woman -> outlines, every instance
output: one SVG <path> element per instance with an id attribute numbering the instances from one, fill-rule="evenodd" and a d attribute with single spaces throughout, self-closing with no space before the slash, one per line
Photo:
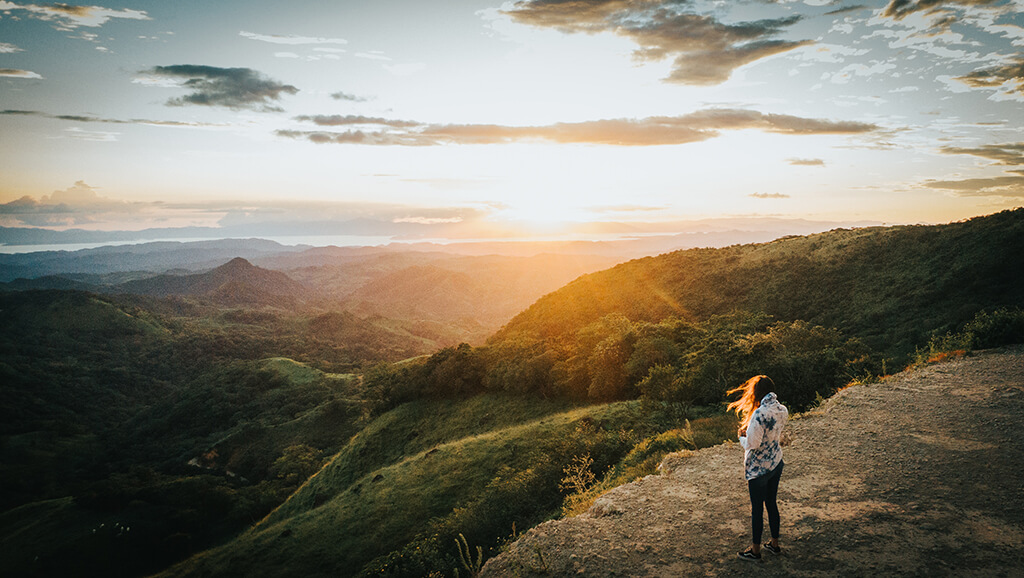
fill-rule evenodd
<path id="1" fill-rule="evenodd" d="M 740 393 L 741 397 L 727 406 L 728 410 L 735 410 L 741 418 L 739 440 L 745 451 L 744 465 L 751 505 L 751 517 L 753 538 L 751 547 L 737 554 L 742 560 L 761 561 L 761 541 L 763 530 L 763 510 L 767 509 L 771 540 L 763 544 L 764 549 L 778 555 L 781 551 L 779 544 L 780 518 L 777 505 L 777 493 L 783 466 L 782 452 L 780 443 L 784 426 L 788 418 L 788 409 L 778 402 L 773 381 L 763 374 L 751 378 L 727 394 Z"/>

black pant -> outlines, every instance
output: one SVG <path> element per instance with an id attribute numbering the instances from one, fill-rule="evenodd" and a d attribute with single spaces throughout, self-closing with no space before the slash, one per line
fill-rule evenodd
<path id="1" fill-rule="evenodd" d="M 784 464 L 780 463 L 774 470 L 763 475 L 748 481 L 748 488 L 751 504 L 751 518 L 753 538 L 752 543 L 760 545 L 763 532 L 763 511 L 767 509 L 770 532 L 773 538 L 778 538 L 780 529 L 780 518 L 777 503 L 777 492 Z"/>

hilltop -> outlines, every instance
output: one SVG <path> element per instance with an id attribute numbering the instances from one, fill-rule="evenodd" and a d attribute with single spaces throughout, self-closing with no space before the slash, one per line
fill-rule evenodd
<path id="1" fill-rule="evenodd" d="M 812 576 L 935 575 L 1006 576 L 1024 569 L 1024 552 L 1019 548 L 1024 535 L 1024 490 L 1018 469 L 1024 415 L 1018 410 L 1024 397 L 1024 348 L 1018 347 L 906 371 L 875 384 L 848 387 L 817 408 L 790 421 L 791 444 L 783 450 L 786 464 L 779 492 L 783 555 L 766 554 L 756 573 L 771 576 Z M 670 454 L 662 463 L 661 472 L 605 493 L 584 515 L 542 524 L 522 536 L 506 553 L 487 562 L 481 576 L 747 576 L 754 568 L 734 555 L 749 543 L 749 504 L 742 478 L 742 449 L 733 442 L 698 451 Z"/>
<path id="2" fill-rule="evenodd" d="M 606 270 L 586 275 L 542 298 L 510 321 L 491 341 L 500 342 L 520 334 L 560 340 L 607 315 L 620 314 L 632 321 L 656 322 L 672 316 L 696 322 L 737 310 L 762 312 L 782 321 L 803 320 L 816 325 L 836 328 L 895 358 L 903 357 L 926 340 L 931 332 L 955 330 L 981 309 L 1018 305 L 1024 301 L 1024 281 L 1019 264 L 1024 250 L 1024 208 L 946 225 L 880 227 L 841 229 L 800 237 L 787 237 L 767 243 L 681 251 L 630 261 Z"/>
<path id="3" fill-rule="evenodd" d="M 205 296 L 219 302 L 230 303 L 260 303 L 269 304 L 295 301 L 308 295 L 310 290 L 283 273 L 258 267 L 241 257 L 236 257 L 226 263 L 207 272 L 182 275 L 165 274 L 149 278 L 124 282 L 111 288 L 109 292 L 161 297 L 176 295 L 183 296 Z"/>

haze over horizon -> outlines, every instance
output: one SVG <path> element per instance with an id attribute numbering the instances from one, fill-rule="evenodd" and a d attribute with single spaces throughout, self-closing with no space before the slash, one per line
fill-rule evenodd
<path id="1" fill-rule="evenodd" d="M 949 222 L 1020 206 L 1024 191 L 1024 0 L 850 1 L 557 0 L 336 3 L 98 1 L 103 5 L 0 3 L 0 244 L 23 244 L 25 230 L 85 232 L 64 235 L 61 242 L 114 242 L 114 232 L 152 230 L 156 238 L 236 236 L 256 231 L 269 238 L 322 236 L 414 240 L 582 238 L 677 233 L 699 221 L 789 223 L 794 234 L 800 222 L 848 224 Z"/>

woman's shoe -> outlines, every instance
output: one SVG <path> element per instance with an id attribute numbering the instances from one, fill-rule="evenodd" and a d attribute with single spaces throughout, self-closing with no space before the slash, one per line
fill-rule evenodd
<path id="1" fill-rule="evenodd" d="M 760 553 L 754 553 L 751 547 L 737 554 L 740 559 L 756 562 L 761 562 L 762 558 Z"/>
<path id="2" fill-rule="evenodd" d="M 762 549 L 770 552 L 774 554 L 781 554 L 781 548 L 772 545 L 771 542 L 767 542 L 762 545 Z"/>

